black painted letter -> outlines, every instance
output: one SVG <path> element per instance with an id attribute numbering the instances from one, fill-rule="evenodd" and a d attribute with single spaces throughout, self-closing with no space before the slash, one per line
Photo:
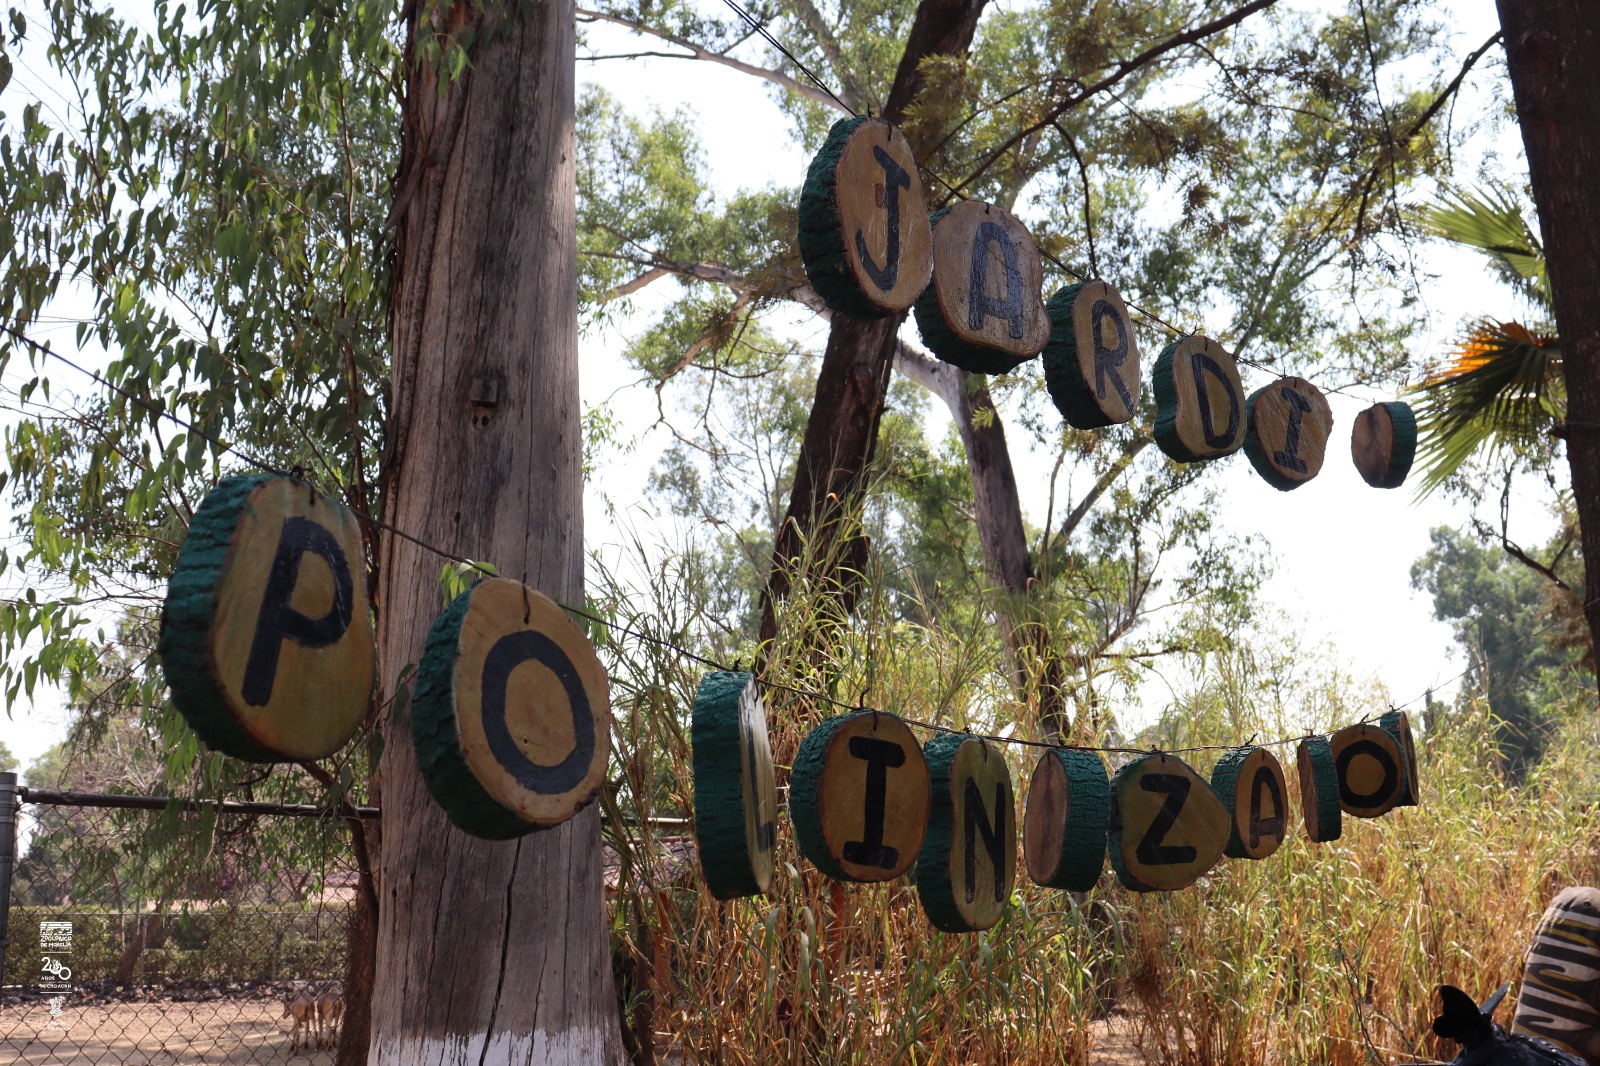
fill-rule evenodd
<path id="1" fill-rule="evenodd" d="M 1193 352 L 1191 356 L 1191 367 L 1201 418 L 1201 424 L 1205 442 L 1209 447 L 1222 448 L 1232 446 L 1238 430 L 1241 413 L 1239 396 L 1217 361 L 1202 352 Z M 1209 397 L 1208 375 L 1214 378 L 1227 395 L 1229 410 L 1229 416 L 1226 430 L 1221 434 L 1216 433 Z"/>
<path id="2" fill-rule="evenodd" d="M 543 632 L 517 631 L 500 637 L 486 655 L 481 678 L 482 722 L 491 753 L 523 788 L 542 795 L 561 795 L 579 784 L 587 774 L 595 749 L 595 719 L 577 669 L 563 650 Z M 558 764 L 542 764 L 532 761 L 512 736 L 506 718 L 508 686 L 512 672 L 523 663 L 532 661 L 541 664 L 556 675 L 567 697 L 574 733 L 574 749 Z"/>
<path id="3" fill-rule="evenodd" d="M 910 174 L 895 161 L 893 157 L 880 146 L 873 146 L 874 157 L 886 173 L 881 205 L 887 211 L 887 231 L 886 264 L 880 268 L 872 259 L 862 230 L 858 229 L 855 235 L 856 249 L 863 266 L 873 283 L 881 290 L 887 292 L 893 289 L 897 280 L 900 255 L 900 211 L 899 192 L 901 188 L 910 189 Z"/>
<path id="4" fill-rule="evenodd" d="M 1166 800 L 1137 846 L 1136 855 L 1140 862 L 1152 866 L 1184 864 L 1194 862 L 1197 857 L 1196 848 L 1188 845 L 1164 845 L 1162 841 L 1178 820 L 1190 790 L 1191 782 L 1187 777 L 1176 774 L 1148 774 L 1140 779 L 1140 787 L 1145 791 L 1166 793 Z"/>
<path id="5" fill-rule="evenodd" d="M 260 707 L 270 702 L 282 643 L 286 639 L 308 648 L 322 648 L 337 642 L 348 628 L 354 607 L 352 577 L 344 552 L 331 532 L 308 518 L 293 516 L 285 518 L 258 614 L 257 623 L 240 693 L 247 704 Z M 312 619 L 289 606 L 298 580 L 301 560 L 308 552 L 324 560 L 334 577 L 333 601 L 326 615 Z"/>
<path id="6" fill-rule="evenodd" d="M 867 762 L 864 803 L 864 827 L 862 841 L 848 841 L 843 846 L 843 859 L 854 864 L 890 870 L 898 864 L 899 854 L 897 849 L 882 842 L 886 810 L 887 768 L 903 766 L 906 754 L 899 744 L 874 738 L 855 736 L 849 739 L 849 755 Z"/>
<path id="7" fill-rule="evenodd" d="M 1285 834 L 1285 811 L 1284 798 L 1276 776 L 1268 766 L 1258 766 L 1250 791 L 1248 827 L 1249 847 L 1258 848 L 1263 838 L 1281 840 Z M 1270 817 L 1262 817 L 1264 794 L 1270 794 L 1274 815 Z"/>
<path id="8" fill-rule="evenodd" d="M 982 329 L 988 316 L 1003 318 L 1008 321 L 1009 335 L 1012 339 L 1021 339 L 1025 332 L 1024 307 L 1024 287 L 1019 266 L 1017 245 L 1001 225 L 986 221 L 978 226 L 973 240 L 969 281 L 969 328 L 975 331 Z M 1005 273 L 1005 297 L 1000 299 L 987 295 L 988 252 L 990 243 L 998 243 L 1002 254 Z"/>
<path id="9" fill-rule="evenodd" d="M 1007 806 L 1004 786 L 996 782 L 994 817 L 992 823 L 984 816 L 983 799 L 976 782 L 969 777 L 965 782 L 963 835 L 966 902 L 971 903 L 976 899 L 976 846 L 980 835 L 994 871 L 993 890 L 995 903 L 1005 899 L 1004 869 L 1005 847 L 1007 840 Z"/>
<path id="10" fill-rule="evenodd" d="M 1298 455 L 1303 413 L 1311 411 L 1312 407 L 1309 401 L 1292 388 L 1285 386 L 1280 388 L 1280 392 L 1289 405 L 1289 416 L 1284 450 L 1272 453 L 1274 462 L 1281 466 L 1298 473 L 1307 473 L 1307 465 Z"/>
<path id="11" fill-rule="evenodd" d="M 1380 808 L 1400 786 L 1399 768 L 1386 749 L 1372 740 L 1357 740 L 1343 748 L 1336 761 L 1336 771 L 1339 784 L 1341 800 L 1351 807 L 1362 809 Z M 1382 778 L 1376 789 L 1368 793 L 1356 793 L 1349 780 L 1349 769 L 1355 758 L 1362 755 L 1368 756 L 1376 761 L 1382 770 Z"/>
<path id="12" fill-rule="evenodd" d="M 1091 317 L 1091 332 L 1093 339 L 1096 395 L 1101 401 L 1106 398 L 1106 381 L 1109 377 L 1125 408 L 1132 410 L 1134 402 L 1121 378 L 1114 372 L 1125 360 L 1129 351 L 1129 341 L 1127 324 L 1112 304 L 1105 300 L 1096 300 L 1092 308 Z M 1101 327 L 1103 320 L 1108 318 L 1115 324 L 1118 339 L 1114 348 L 1104 348 L 1101 338 Z"/>

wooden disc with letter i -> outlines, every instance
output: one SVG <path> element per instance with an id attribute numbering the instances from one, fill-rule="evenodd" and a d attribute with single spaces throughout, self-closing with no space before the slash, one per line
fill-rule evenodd
<path id="1" fill-rule="evenodd" d="M 1327 441 L 1333 426 L 1331 410 L 1322 392 L 1309 382 L 1299 377 L 1284 377 L 1253 393 L 1247 402 L 1247 431 L 1244 449 L 1254 468 L 1270 485 L 1283 491 L 1292 490 L 1317 476 L 1323 464 Z"/>
<path id="2" fill-rule="evenodd" d="M 432 795 L 460 829 L 487 839 L 508 839 L 565 821 L 594 799 L 603 783 L 609 752 L 611 718 L 606 673 L 586 635 L 549 598 L 510 579 L 486 578 L 462 593 L 432 624 L 417 675 L 410 720 L 418 767 Z"/>
<path id="3" fill-rule="evenodd" d="M 360 529 L 353 511 L 316 493 L 306 482 L 290 476 L 259 475 L 225 478 L 207 495 L 191 520 L 164 603 L 158 649 L 174 704 L 209 748 L 254 762 L 320 759 L 340 750 L 364 720 L 372 701 L 375 651 L 365 584 L 366 569 Z"/>
<path id="4" fill-rule="evenodd" d="M 1237 451 L 1245 441 L 1245 394 L 1235 359 L 1219 344 L 1206 336 L 1192 335 L 1169 344 L 1157 357 L 1152 372 L 1152 383 L 1157 410 L 1153 433 L 1158 446 L 1169 458 L 1186 463 L 1217 459 Z"/>
<path id="5" fill-rule="evenodd" d="M 1075 891 L 1089 891 L 1098 880 L 1105 863 L 1110 804 L 1110 785 L 1103 760 L 1094 752 L 1055 747 L 1039 759 L 1030 783 L 1026 800 L 1023 841 L 1025 863 L 1031 880 L 1042 886 Z"/>
<path id="6" fill-rule="evenodd" d="M 926 835 L 917 864 L 917 889 L 925 912 L 935 927 L 946 932 L 971 932 L 989 928 L 998 922 L 1009 902 L 1015 877 L 1015 809 L 1009 769 L 1004 754 L 993 745 L 970 735 L 942 734 L 930 741 L 925 750 L 932 790 L 932 805 Z"/>
<path id="7" fill-rule="evenodd" d="M 1069 424 L 1080 429 L 1100 428 L 1129 421 L 1137 409 L 1142 387 L 1139 351 L 1127 307 L 1115 288 L 1098 279 L 1061 289 L 1046 304 L 1052 334 L 1042 354 L 1046 383 L 1054 404 Z"/>
<path id="8" fill-rule="evenodd" d="M 1157 753 L 1138 758 L 1119 769 L 1111 782 L 1112 801 L 1109 828 L 1110 860 L 1122 884 L 1133 891 L 1170 891 L 1185 888 L 1203 875 L 1222 857 L 1232 826 L 1231 816 L 1206 781 L 1182 760 L 1174 756 Z"/>
<path id="9" fill-rule="evenodd" d="M 1344 813 L 1357 817 L 1374 818 L 1385 814 L 1398 804 L 1403 795 L 1405 767 L 1404 757 L 1395 738 L 1379 725 L 1361 723 L 1340 729 L 1328 740 L 1338 779 L 1340 805 Z"/>
<path id="10" fill-rule="evenodd" d="M 1211 786 L 1232 817 L 1232 828 L 1224 853 L 1229 857 L 1255 860 L 1264 859 L 1276 851 L 1285 838 L 1288 821 L 1287 792 L 1283 770 L 1276 756 L 1265 747 L 1243 746 L 1226 751 L 1213 768 Z"/>
<path id="11" fill-rule="evenodd" d="M 746 672 L 718 671 L 707 674 L 698 688 L 691 721 L 696 843 L 703 874 L 710 892 L 718 899 L 729 899 L 769 892 L 772 882 L 776 792 L 764 707 L 753 676 Z"/>

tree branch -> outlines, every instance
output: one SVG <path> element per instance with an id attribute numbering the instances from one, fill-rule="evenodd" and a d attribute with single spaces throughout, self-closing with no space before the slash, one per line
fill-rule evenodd
<path id="1" fill-rule="evenodd" d="M 811 35 L 840 80 L 844 105 L 854 112 L 862 111 L 864 102 L 877 103 L 871 100 L 846 63 L 837 40 L 828 24 L 811 0 L 794 0 L 794 6 Z"/>

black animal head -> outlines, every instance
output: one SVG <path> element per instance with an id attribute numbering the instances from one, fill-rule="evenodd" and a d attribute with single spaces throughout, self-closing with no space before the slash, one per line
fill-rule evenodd
<path id="1" fill-rule="evenodd" d="M 1493 1022 L 1493 1015 L 1506 994 L 1508 986 L 1503 985 L 1479 1006 L 1464 991 L 1445 984 L 1438 989 L 1443 1013 L 1433 1022 L 1433 1030 L 1437 1036 L 1458 1042 L 1463 1047 L 1453 1066 L 1585 1066 L 1584 1062 L 1547 1042 L 1519 1034 L 1508 1036 L 1502 1028 Z"/>

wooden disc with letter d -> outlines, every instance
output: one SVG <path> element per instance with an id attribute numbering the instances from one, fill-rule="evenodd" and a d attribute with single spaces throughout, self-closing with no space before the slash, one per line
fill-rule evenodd
<path id="1" fill-rule="evenodd" d="M 1119 769 L 1111 782 L 1112 801 L 1109 828 L 1110 860 L 1123 886 L 1135 891 L 1170 891 L 1185 888 L 1207 872 L 1222 856 L 1232 828 L 1231 816 L 1206 781 L 1178 757 L 1157 753 L 1138 758 Z"/>
<path id="2" fill-rule="evenodd" d="M 1282 491 L 1292 490 L 1317 476 L 1324 462 L 1327 441 L 1333 426 L 1331 410 L 1323 393 L 1309 382 L 1299 377 L 1284 377 L 1253 393 L 1247 403 L 1247 430 L 1244 449 L 1254 468 L 1267 483 Z"/>
<path id="3" fill-rule="evenodd" d="M 516 581 L 487 577 L 461 594 L 432 624 L 417 675 L 411 722 L 418 767 L 432 795 L 460 829 L 487 839 L 508 839 L 565 821 L 594 799 L 603 783 L 609 752 L 611 718 L 606 673 L 586 635 L 550 599 Z"/>
<path id="4" fill-rule="evenodd" d="M 710 892 L 720 900 L 769 892 L 772 880 L 776 795 L 773 768 L 764 708 L 753 676 L 746 672 L 718 671 L 707 674 L 698 688 L 691 721 L 696 843 L 703 874 Z"/>
<path id="5" fill-rule="evenodd" d="M 970 932 L 990 928 L 999 921 L 1009 901 L 1015 877 L 1015 809 L 1009 768 L 1002 751 L 982 740 L 968 735 L 941 734 L 929 742 L 925 750 L 932 790 L 932 804 L 928 827 L 917 865 L 917 889 L 925 912 L 935 927 L 947 932 Z"/>
<path id="6" fill-rule="evenodd" d="M 316 493 L 306 482 L 289 476 L 256 475 L 223 479 L 205 498 L 192 518 L 163 607 L 158 650 L 175 705 L 208 746 L 231 756 L 257 762 L 321 759 L 339 750 L 360 726 L 372 702 L 375 651 L 365 584 L 366 569 L 359 525 L 351 510 Z"/>
<path id="7" fill-rule="evenodd" d="M 1395 738 L 1381 726 L 1365 723 L 1346 727 L 1333 734 L 1329 741 L 1338 780 L 1340 804 L 1344 813 L 1357 817 L 1372 818 L 1385 814 L 1400 802 L 1404 792 L 1405 762 L 1399 745 Z"/>
<path id="8" fill-rule="evenodd" d="M 1104 763 L 1095 752 L 1054 747 L 1038 760 L 1026 797 L 1023 839 L 1025 864 L 1032 880 L 1041 886 L 1085 892 L 1094 887 L 1104 867 L 1110 803 L 1110 785 Z"/>
<path id="9" fill-rule="evenodd" d="M 1242 381 L 1234 358 L 1219 344 L 1206 336 L 1192 335 L 1169 344 L 1157 357 L 1152 372 L 1152 384 L 1157 408 L 1154 430 L 1156 443 L 1165 454 L 1177 461 L 1187 463 L 1217 459 L 1237 451 L 1244 444 L 1246 407 Z"/>
<path id="10" fill-rule="evenodd" d="M 1211 782 L 1213 790 L 1232 816 L 1232 828 L 1224 854 L 1230 857 L 1257 860 L 1266 858 L 1275 852 L 1285 838 L 1288 821 L 1287 792 L 1282 766 L 1271 751 L 1263 747 L 1244 746 L 1228 750 L 1219 760 L 1213 770 Z"/>

